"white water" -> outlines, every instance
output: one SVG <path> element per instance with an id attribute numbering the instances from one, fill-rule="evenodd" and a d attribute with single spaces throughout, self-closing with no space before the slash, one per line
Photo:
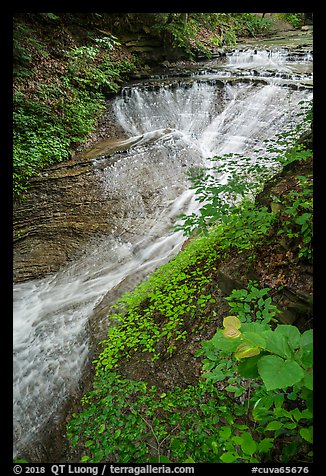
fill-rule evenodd
<path id="1" fill-rule="evenodd" d="M 44 426 L 53 423 L 67 397 L 77 385 L 88 350 L 88 319 L 107 292 L 129 277 L 129 287 L 135 285 L 156 267 L 168 260 L 180 250 L 184 240 L 181 232 L 173 233 L 170 226 L 177 221 L 177 214 L 196 211 L 198 207 L 186 176 L 186 170 L 193 166 L 210 165 L 209 157 L 232 152 L 242 153 L 258 161 L 264 149 L 264 142 L 297 121 L 295 114 L 302 99 L 311 99 L 311 92 L 306 90 L 294 90 L 271 83 L 266 85 L 256 85 L 249 83 L 226 84 L 222 89 L 211 84 L 195 80 L 190 86 L 162 87 L 154 90 L 146 87 L 127 90 L 115 101 L 116 118 L 131 138 L 132 147 L 126 154 L 116 154 L 113 160 L 101 157 L 94 162 L 94 170 L 98 177 L 103 196 L 110 200 L 119 200 L 121 204 L 121 216 L 117 217 L 116 232 L 90 243 L 82 258 L 48 278 L 14 285 L 14 456 L 19 455 L 23 448 L 39 435 Z M 272 158 L 268 165 L 274 167 Z"/>

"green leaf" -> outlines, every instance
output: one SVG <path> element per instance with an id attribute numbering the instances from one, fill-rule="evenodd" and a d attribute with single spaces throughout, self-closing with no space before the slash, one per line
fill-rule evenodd
<path id="1" fill-rule="evenodd" d="M 273 431 L 281 429 L 283 427 L 283 423 L 275 420 L 276 421 L 272 421 L 266 426 L 265 431 Z"/>
<path id="2" fill-rule="evenodd" d="M 236 436 L 238 435 L 232 437 L 232 442 L 236 445 L 241 445 L 243 442 L 243 438 L 240 436 Z"/>
<path id="3" fill-rule="evenodd" d="M 282 407 L 284 400 L 284 394 L 282 393 L 277 393 L 279 394 L 274 395 L 276 394 L 273 395 L 273 400 L 275 408 L 275 409 L 280 408 Z"/>
<path id="4" fill-rule="evenodd" d="M 289 429 L 295 429 L 297 427 L 297 423 L 293 422 L 289 422 L 291 423 L 284 423 L 284 428 Z"/>
<path id="5" fill-rule="evenodd" d="M 304 214 L 298 217 L 295 221 L 295 223 L 303 225 L 301 224 L 303 224 L 308 220 L 310 219 L 311 215 L 310 213 L 304 213 Z"/>
<path id="6" fill-rule="evenodd" d="M 279 418 L 284 417 L 292 419 L 293 413 L 288 411 L 284 408 L 279 406 L 279 407 L 274 408 L 273 413 L 275 417 L 279 419 Z"/>
<path id="7" fill-rule="evenodd" d="M 269 333 L 273 332 L 269 329 L 269 325 L 259 322 L 249 322 L 242 324 L 242 331 L 244 335 L 244 333 L 248 333 L 250 332 L 260 334 L 265 340 L 265 332 L 269 332 Z"/>
<path id="8" fill-rule="evenodd" d="M 241 360 L 238 365 L 238 372 L 242 377 L 249 378 L 258 378 L 259 376 L 257 367 L 257 363 L 258 361 L 261 357 L 261 355 L 257 355 L 255 356 Z"/>
<path id="9" fill-rule="evenodd" d="M 307 442 L 312 443 L 313 443 L 313 435 L 312 426 L 308 428 L 301 428 L 299 434 L 300 432 L 301 437 L 307 441 Z"/>
<path id="10" fill-rule="evenodd" d="M 240 443 L 242 451 L 246 454 L 251 455 L 255 452 L 257 448 L 257 444 L 256 443 L 253 439 L 250 433 L 246 432 L 243 432 L 242 435 L 242 443 Z"/>
<path id="11" fill-rule="evenodd" d="M 246 389 L 243 387 L 237 387 L 237 388 L 234 394 L 235 397 L 238 397 L 242 395 L 246 392 Z"/>
<path id="12" fill-rule="evenodd" d="M 312 331 L 306 331 L 301 337 L 301 347 L 299 359 L 301 362 L 302 366 L 306 369 L 307 369 L 313 366 L 313 339 L 312 341 L 313 336 Z"/>
<path id="13" fill-rule="evenodd" d="M 268 331 L 263 333 L 266 340 L 266 349 L 270 352 L 286 359 L 291 358 L 292 354 L 286 336 L 278 334 L 274 331 Z"/>
<path id="14" fill-rule="evenodd" d="M 292 386 L 299 382 L 304 376 L 304 371 L 295 360 L 285 360 L 278 356 L 272 355 L 262 356 L 258 363 L 257 362 L 258 371 L 268 391 L 276 389 L 285 388 Z"/>
<path id="15" fill-rule="evenodd" d="M 274 439 L 272 438 L 263 438 L 258 444 L 258 452 L 261 453 L 265 453 L 270 451 L 274 444 Z"/>
<path id="16" fill-rule="evenodd" d="M 238 457 L 238 455 L 236 453 L 232 452 L 225 452 L 222 456 L 221 454 L 220 460 L 225 463 L 231 463 L 235 461 Z"/>
<path id="17" fill-rule="evenodd" d="M 266 345 L 266 341 L 264 337 L 261 336 L 261 333 L 251 332 L 243 332 L 242 337 L 244 340 L 248 341 L 256 346 L 257 346 L 264 349 Z"/>
<path id="18" fill-rule="evenodd" d="M 292 350 L 296 349 L 300 346 L 300 342 L 301 336 L 299 329 L 295 326 L 291 325 L 278 325 L 274 332 L 275 335 L 283 335 L 287 340 Z"/>
<path id="19" fill-rule="evenodd" d="M 101 424 L 100 429 L 99 427 L 98 433 L 101 434 L 104 432 L 105 428 L 105 424 L 103 424 L 105 423 Z"/>
<path id="20" fill-rule="evenodd" d="M 313 354 L 312 350 L 308 347 L 304 347 L 299 349 L 295 352 L 294 359 L 305 369 L 310 369 L 313 365 Z"/>
<path id="21" fill-rule="evenodd" d="M 90 457 L 86 455 L 81 458 L 81 462 L 87 462 L 90 458 Z"/>

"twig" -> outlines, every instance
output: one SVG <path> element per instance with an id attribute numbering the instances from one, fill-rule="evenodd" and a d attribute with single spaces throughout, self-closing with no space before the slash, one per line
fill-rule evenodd
<path id="1" fill-rule="evenodd" d="M 160 462 L 161 453 L 160 455 L 160 449 L 165 440 L 169 437 L 174 430 L 180 426 L 178 425 L 177 425 L 159 442 L 153 427 L 150 422 L 149 422 L 139 413 L 138 413 L 141 418 L 150 429 L 155 439 L 157 446 L 156 448 L 152 445 L 149 443 L 147 443 L 149 446 L 157 451 L 158 461 L 159 464 Z"/>

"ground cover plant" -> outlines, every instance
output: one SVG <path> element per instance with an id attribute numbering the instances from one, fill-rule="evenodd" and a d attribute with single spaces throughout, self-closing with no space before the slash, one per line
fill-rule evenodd
<path id="1" fill-rule="evenodd" d="M 205 232 L 191 238 L 184 250 L 168 263 L 157 270 L 131 293 L 124 295 L 110 311 L 108 336 L 96 361 L 96 375 L 92 391 L 85 395 L 81 412 L 73 415 L 67 427 L 67 433 L 72 445 L 82 448 L 82 461 L 157 462 L 301 462 L 312 462 L 313 329 L 301 331 L 294 325 L 278 323 L 278 309 L 272 298 L 275 289 L 263 287 L 256 281 L 249 281 L 246 287 L 233 290 L 227 298 L 228 314 L 221 320 L 220 316 L 215 320 L 221 306 L 221 295 L 218 289 L 217 275 L 219 263 L 233 251 L 246 254 L 254 262 L 260 249 L 291 234 L 289 244 L 298 262 L 310 262 L 312 257 L 312 230 L 308 223 L 312 214 L 312 177 L 293 176 L 294 187 L 281 196 L 281 208 L 272 206 L 273 196 L 269 208 L 246 199 L 227 209 L 227 220 L 219 213 L 215 224 L 205 228 Z M 155 364 L 175 357 L 181 344 L 185 345 L 213 321 L 217 322 L 212 338 L 200 340 L 195 356 L 201 369 L 194 384 L 181 386 L 173 385 L 165 389 L 141 379 L 126 377 L 123 370 L 136 361 Z M 306 162 L 312 151 L 303 155 L 300 147 L 291 151 L 291 161 L 295 162 L 295 150 L 299 161 Z"/>
<path id="2" fill-rule="evenodd" d="M 58 47 L 55 41 L 39 39 L 38 22 L 33 26 L 27 26 L 24 22 L 17 20 L 14 24 L 14 59 L 13 128 L 13 176 L 14 196 L 22 199 L 27 190 L 31 179 L 43 169 L 56 163 L 70 158 L 73 149 L 86 140 L 89 134 L 97 124 L 98 119 L 105 109 L 105 100 L 108 94 L 119 91 L 122 82 L 135 68 L 135 58 L 121 51 L 118 39 L 112 34 L 102 34 L 88 38 L 87 44 L 78 45 L 72 40 L 67 48 Z M 59 18 L 46 17 L 47 21 L 58 22 Z"/>

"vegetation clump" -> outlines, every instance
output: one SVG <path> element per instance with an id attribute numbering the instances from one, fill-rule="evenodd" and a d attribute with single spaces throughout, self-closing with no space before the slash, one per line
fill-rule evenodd
<path id="1" fill-rule="evenodd" d="M 17 19 L 14 28 L 14 53 L 15 51 L 13 110 L 13 155 L 14 193 L 16 197 L 23 198 L 31 179 L 37 175 L 40 170 L 70 157 L 72 150 L 86 139 L 95 126 L 100 115 L 105 109 L 105 99 L 109 93 L 118 92 L 123 79 L 135 69 L 135 58 L 123 50 L 117 38 L 111 34 L 89 37 L 87 44 L 79 46 L 73 41 L 63 50 L 56 45 L 34 37 L 35 31 L 39 26 L 32 23 L 28 26 L 21 19 Z M 59 17 L 53 19 L 51 16 L 50 21 L 58 21 Z"/>
<path id="2" fill-rule="evenodd" d="M 93 388 L 83 399 L 83 409 L 72 416 L 67 428 L 67 433 L 72 445 L 82 448 L 82 461 L 99 462 L 108 460 L 127 463 L 154 462 L 299 462 L 312 462 L 313 331 L 309 328 L 301 331 L 297 326 L 278 322 L 279 310 L 272 299 L 278 287 L 264 287 L 257 281 L 249 280 L 245 288 L 233 290 L 225 299 L 229 308 L 221 313 L 223 300 L 218 283 L 219 265 L 233 252 L 245 254 L 255 267 L 261 250 L 281 240 L 286 234 L 293 254 L 299 262 L 310 263 L 312 258 L 312 230 L 310 224 L 312 212 L 312 177 L 294 177 L 294 187 L 281 196 L 282 208 L 268 207 L 246 200 L 225 208 L 225 213 L 218 212 L 215 221 L 210 218 L 199 235 L 192 236 L 184 250 L 168 263 L 161 267 L 131 293 L 124 295 L 110 311 L 108 317 L 115 326 L 109 326 L 108 338 L 102 342 L 103 349 L 96 361 L 96 375 Z M 162 386 L 158 382 L 155 386 L 144 378 L 130 377 L 130 370 L 136 361 L 142 366 L 176 359 L 178 353 L 194 346 L 194 383 Z M 294 147 L 291 152 L 283 155 L 283 161 L 304 163 L 311 158 L 311 150 Z M 203 328 L 213 330 L 209 339 L 203 339 Z M 213 201 L 219 191 L 210 196 Z M 187 220 L 183 230 L 188 230 Z M 204 184 L 196 182 L 199 188 Z"/>

